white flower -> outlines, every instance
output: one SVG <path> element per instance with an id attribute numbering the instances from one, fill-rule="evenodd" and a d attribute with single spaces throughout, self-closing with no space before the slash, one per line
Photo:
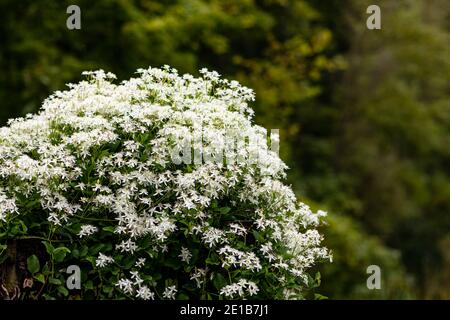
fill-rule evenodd
<path id="1" fill-rule="evenodd" d="M 219 229 L 211 227 L 208 227 L 206 231 L 203 233 L 202 237 L 205 243 L 206 244 L 210 247 L 212 247 L 218 244 L 227 242 L 227 240 L 225 236 L 225 232 Z"/>
<path id="2" fill-rule="evenodd" d="M 136 293 L 136 298 L 140 298 L 144 300 L 154 300 L 155 294 L 148 288 L 149 287 L 143 286 L 139 288 Z"/>
<path id="3" fill-rule="evenodd" d="M 57 226 L 61 226 L 62 224 L 61 217 L 58 216 L 55 212 L 51 212 L 48 217 L 48 221 L 52 223 L 53 225 Z"/>
<path id="4" fill-rule="evenodd" d="M 116 245 L 116 249 L 118 249 L 122 252 L 130 252 L 132 253 L 137 250 L 138 247 L 137 246 L 135 242 L 130 239 L 126 240 L 125 242 L 125 240 L 121 242 L 122 243 Z"/>
<path id="5" fill-rule="evenodd" d="M 136 267 L 139 267 L 137 268 L 144 266 L 146 261 L 146 258 L 139 258 L 136 263 L 136 265 L 135 263 Z"/>
<path id="6" fill-rule="evenodd" d="M 250 296 L 256 295 L 258 293 L 259 289 L 256 285 L 255 283 L 249 281 L 248 283 L 247 281 L 247 291 Z"/>
<path id="7" fill-rule="evenodd" d="M 139 286 L 145 281 L 140 277 L 140 276 L 138 272 L 139 271 L 132 271 L 130 272 L 131 276 L 131 280 L 132 279 L 134 280 L 133 284 Z"/>
<path id="8" fill-rule="evenodd" d="M 171 287 L 166 287 L 163 293 L 163 297 L 167 299 L 171 299 L 174 300 L 177 292 L 177 290 L 175 286 L 169 286 Z"/>
<path id="9" fill-rule="evenodd" d="M 0 192 L 0 220 L 1 220 L 5 221 L 6 215 L 15 212 L 17 212 L 17 208 L 14 199 L 9 198 L 5 196 L 1 190 Z"/>
<path id="10" fill-rule="evenodd" d="M 81 229 L 78 234 L 78 235 L 81 239 L 82 237 L 91 235 L 98 231 L 98 228 L 92 225 L 84 225 L 80 227 L 82 228 Z"/>
<path id="11" fill-rule="evenodd" d="M 183 262 L 185 262 L 189 264 L 190 258 L 191 260 L 192 255 L 188 249 L 184 247 L 182 247 L 181 250 L 181 252 L 179 256 Z"/>
<path id="12" fill-rule="evenodd" d="M 132 294 L 134 292 L 133 283 L 133 282 L 128 279 L 124 278 L 121 279 L 120 278 L 117 284 L 115 285 L 119 287 L 120 291 L 121 289 L 124 293 L 128 294 Z"/>
<path id="13" fill-rule="evenodd" d="M 256 294 L 260 290 L 259 289 L 255 283 L 251 281 L 249 281 L 245 279 L 240 279 L 237 283 L 233 283 L 222 288 L 221 287 L 220 294 L 223 295 L 229 298 L 238 297 L 243 298 L 247 294 L 251 296 Z"/>
<path id="14" fill-rule="evenodd" d="M 234 266 L 235 267 L 241 267 L 253 271 L 259 271 L 262 267 L 259 258 L 252 252 L 244 252 L 233 248 L 229 246 L 224 246 L 226 247 L 221 248 L 218 253 L 224 257 L 222 265 L 224 267 Z"/>
<path id="15" fill-rule="evenodd" d="M 232 223 L 229 225 L 230 229 L 229 233 L 230 232 L 236 235 L 240 236 L 244 236 L 247 232 L 247 230 L 243 227 L 238 224 L 234 223 Z"/>
<path id="16" fill-rule="evenodd" d="M 100 252 L 97 259 L 96 260 L 96 266 L 102 268 L 114 262 L 114 260 L 112 257 L 108 256 L 105 255 Z"/>
<path id="17" fill-rule="evenodd" d="M 205 276 L 206 278 L 207 269 L 198 268 L 198 269 L 196 268 L 194 273 L 191 274 L 190 279 L 191 280 L 195 280 L 197 288 L 200 288 L 204 281 Z"/>

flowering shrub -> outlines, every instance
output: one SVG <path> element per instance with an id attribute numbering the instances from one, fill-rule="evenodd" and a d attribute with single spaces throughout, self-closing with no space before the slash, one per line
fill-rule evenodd
<path id="1" fill-rule="evenodd" d="M 305 290 L 318 282 L 306 273 L 317 261 L 330 258 L 329 252 L 321 246 L 321 236 L 315 228 L 324 212 L 312 213 L 308 206 L 297 202 L 292 190 L 281 183 L 286 167 L 275 152 L 254 141 L 277 140 L 275 136 L 267 137 L 266 131 L 252 123 L 252 112 L 247 103 L 254 99 L 253 92 L 236 82 L 220 79 L 217 73 L 201 70 L 202 78 L 177 74 L 176 70 L 166 67 L 162 69 L 138 70 L 139 77 L 113 85 L 114 74 L 101 71 L 86 72 L 87 80 L 69 86 L 71 90 L 55 93 L 45 101 L 39 114 L 13 120 L 0 131 L 0 262 L 5 261 L 10 240 L 33 239 L 45 247 L 45 255 L 30 255 L 27 259 L 27 273 L 35 282 L 29 285 L 29 297 L 51 299 L 72 297 L 104 299 L 136 298 L 140 299 L 303 298 Z M 81 269 L 81 290 L 67 291 L 65 267 L 78 264 Z M 178 155 L 186 144 L 191 147 L 193 158 L 200 156 L 201 161 L 179 161 Z M 242 144 L 228 149 L 224 132 L 231 132 Z M 200 131 L 200 141 L 189 138 Z"/>

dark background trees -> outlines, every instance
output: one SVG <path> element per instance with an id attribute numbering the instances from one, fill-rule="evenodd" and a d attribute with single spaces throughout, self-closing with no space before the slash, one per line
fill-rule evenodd
<path id="1" fill-rule="evenodd" d="M 128 78 L 137 68 L 168 64 L 184 72 L 196 74 L 199 68 L 208 67 L 255 89 L 257 97 L 255 104 L 256 122 L 268 128 L 279 128 L 281 132 L 281 157 L 291 166 L 289 182 L 293 184 L 301 199 L 327 208 L 330 213 L 329 226 L 325 228 L 328 246 L 334 250 L 335 262 L 321 269 L 323 282 L 320 292 L 332 298 L 450 298 L 450 292 L 450 147 L 450 5 L 444 0 L 355 1 L 267 0 L 182 0 L 151 1 L 98 0 L 94 1 L 2 0 L 0 4 L 0 118 L 2 125 L 10 118 L 36 111 L 45 97 L 55 90 L 64 89 L 65 83 L 78 81 L 83 70 L 102 68 L 117 74 L 120 79 Z M 365 285 L 367 265 L 378 264 L 383 271 L 383 286 L 381 291 L 368 291 Z M 382 30 L 367 30 L 366 25 L 366 7 L 377 3 L 382 9 Z M 68 30 L 66 8 L 72 4 L 80 5 L 82 15 L 82 30 Z"/>

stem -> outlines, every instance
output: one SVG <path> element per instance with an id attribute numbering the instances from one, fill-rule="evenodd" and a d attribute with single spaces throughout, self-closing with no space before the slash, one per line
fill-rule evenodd
<path id="1" fill-rule="evenodd" d="M 29 239 L 34 239 L 46 241 L 53 242 L 71 242 L 71 240 L 50 240 L 46 238 L 37 236 L 25 236 L 17 238 L 18 240 Z"/>

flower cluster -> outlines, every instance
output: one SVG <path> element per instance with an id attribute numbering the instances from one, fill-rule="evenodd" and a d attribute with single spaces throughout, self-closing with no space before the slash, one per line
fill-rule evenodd
<path id="1" fill-rule="evenodd" d="M 19 221 L 34 227 L 27 231 L 59 243 L 69 242 L 67 259 L 53 263 L 90 262 L 90 282 L 99 289 L 109 281 L 111 286 L 96 291 L 107 297 L 123 296 L 144 299 L 207 298 L 286 297 L 286 289 L 291 296 L 300 297 L 308 282 L 307 269 L 320 260 L 329 259 L 329 252 L 321 246 L 321 236 L 316 229 L 324 212 L 313 213 L 307 205 L 298 203 L 292 189 L 281 182 L 285 175 L 286 166 L 274 151 L 261 146 L 261 140 L 267 144 L 278 137 L 267 137 L 267 130 L 252 123 L 253 112 L 248 103 L 254 100 L 254 92 L 236 82 L 223 79 L 216 73 L 203 69 L 199 78 L 186 74 L 180 76 L 174 68 L 138 69 L 138 76 L 118 84 L 113 83 L 115 75 L 101 71 L 84 72 L 88 79 L 69 86 L 69 90 L 56 92 L 45 101 L 40 113 L 9 121 L 9 125 L 0 129 L 0 228 L 12 231 Z M 221 161 L 198 161 L 190 163 L 174 161 L 173 154 L 179 151 L 184 138 L 200 135 L 199 141 L 189 141 L 192 153 L 206 159 L 227 151 Z M 230 132 L 244 144 L 228 147 L 223 137 Z M 259 161 L 250 161 L 256 153 Z"/>
<path id="2" fill-rule="evenodd" d="M 226 286 L 221 289 L 220 293 L 226 297 L 231 298 L 236 296 L 241 297 L 246 295 L 247 294 L 251 296 L 256 295 L 259 290 L 257 286 L 254 282 L 245 280 L 246 279 L 242 279 L 235 283 Z"/>

